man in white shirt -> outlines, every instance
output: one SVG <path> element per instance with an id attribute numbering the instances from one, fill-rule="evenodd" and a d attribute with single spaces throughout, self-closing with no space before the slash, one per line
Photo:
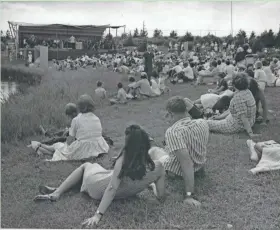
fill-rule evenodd
<path id="1" fill-rule="evenodd" d="M 189 63 L 185 63 L 184 66 L 185 68 L 183 69 L 185 77 L 189 80 L 194 80 L 194 75 L 193 70 L 190 66 Z"/>

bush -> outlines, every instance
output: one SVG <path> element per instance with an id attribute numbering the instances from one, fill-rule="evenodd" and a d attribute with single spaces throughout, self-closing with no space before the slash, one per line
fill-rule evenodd
<path id="1" fill-rule="evenodd" d="M 1 79 L 4 81 L 13 81 L 18 83 L 22 83 L 30 85 L 36 85 L 40 84 L 44 73 L 41 71 L 37 69 L 34 69 L 26 67 L 9 66 L 5 66 L 5 65 L 1 67 Z"/>
<path id="2" fill-rule="evenodd" d="M 125 47 L 130 46 L 135 46 L 134 41 L 133 43 L 133 38 L 132 37 L 128 37 L 123 43 L 124 48 Z"/>

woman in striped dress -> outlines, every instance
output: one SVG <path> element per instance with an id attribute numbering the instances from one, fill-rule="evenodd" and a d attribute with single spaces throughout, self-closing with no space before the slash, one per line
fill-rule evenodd
<path id="1" fill-rule="evenodd" d="M 44 194 L 35 197 L 34 201 L 43 200 L 48 200 L 55 201 L 59 199 L 62 194 L 76 185 L 82 180 L 81 192 L 87 192 L 93 199 L 102 200 L 94 216 L 86 220 L 83 224 L 89 227 L 98 224 L 101 218 L 114 199 L 124 198 L 133 196 L 142 191 L 150 185 L 151 185 L 157 198 L 161 199 L 165 193 L 165 171 L 161 161 L 153 161 L 148 153 L 151 146 L 148 134 L 137 125 L 130 125 L 125 132 L 125 145 L 115 162 L 113 170 L 107 170 L 98 164 L 85 163 L 78 168 L 57 188 L 53 188 L 45 186 L 40 187 L 40 192 Z"/>
<path id="2" fill-rule="evenodd" d="M 209 127 L 211 132 L 224 133 L 236 133 L 245 130 L 251 138 L 255 136 L 252 130 L 252 126 L 254 125 L 256 116 L 256 105 L 255 100 L 250 90 L 248 89 L 249 85 L 248 77 L 246 73 L 238 73 L 233 79 L 232 83 L 235 89 L 236 90 L 232 99 L 230 103 L 229 110 L 222 114 L 213 118 L 213 120 L 207 120 Z"/>

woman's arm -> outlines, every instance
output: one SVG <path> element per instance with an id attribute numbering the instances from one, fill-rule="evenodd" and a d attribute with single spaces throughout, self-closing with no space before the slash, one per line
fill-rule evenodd
<path id="1" fill-rule="evenodd" d="M 123 156 L 121 156 L 117 161 L 115 165 L 114 169 L 110 182 L 105 191 L 101 201 L 98 208 L 98 212 L 104 214 L 112 202 L 119 187 L 121 181 L 119 177 L 120 172 L 122 167 L 123 160 Z"/>
<path id="2" fill-rule="evenodd" d="M 243 124 L 243 126 L 247 133 L 250 137 L 253 135 L 253 132 L 250 124 L 248 118 L 244 115 L 246 114 L 242 114 L 241 116 L 240 114 L 240 118 Z"/>
<path id="3" fill-rule="evenodd" d="M 228 110 L 226 111 L 220 115 L 215 117 L 214 116 L 214 120 L 222 120 L 226 118 L 230 113 L 230 111 Z"/>
<path id="4" fill-rule="evenodd" d="M 268 119 L 267 117 L 268 111 L 266 100 L 264 94 L 264 92 L 262 90 L 258 90 L 259 97 L 262 105 L 263 111 L 263 124 L 264 122 L 265 124 Z"/>
<path id="5" fill-rule="evenodd" d="M 115 196 L 117 190 L 119 186 L 121 181 L 118 177 L 122 167 L 123 157 L 121 156 L 117 161 L 114 168 L 113 174 L 111 178 L 111 180 L 108 186 L 105 191 L 98 209 L 93 217 L 89 218 L 82 223 L 82 225 L 87 227 L 91 227 L 98 224 L 100 221 L 103 215 L 106 211 L 108 207 L 109 207 Z"/>

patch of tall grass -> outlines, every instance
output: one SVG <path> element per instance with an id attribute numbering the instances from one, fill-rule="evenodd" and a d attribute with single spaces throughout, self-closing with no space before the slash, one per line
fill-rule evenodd
<path id="1" fill-rule="evenodd" d="M 66 128 L 67 120 L 64 111 L 65 105 L 70 102 L 76 102 L 79 96 L 85 93 L 91 95 L 94 99 L 94 91 L 96 87 L 96 81 L 101 80 L 105 83 L 105 87 L 109 92 L 109 96 L 116 92 L 116 86 L 118 79 L 111 73 L 91 73 L 83 72 L 81 73 L 75 72 L 75 76 L 71 76 L 72 72 L 67 73 L 59 72 L 54 76 L 48 76 L 44 77 L 40 85 L 36 86 L 30 86 L 25 94 L 20 93 L 9 98 L 8 102 L 2 105 L 1 118 L 1 139 L 2 143 L 7 143 L 13 141 L 23 140 L 30 136 L 34 136 L 40 132 L 39 127 L 41 125 L 50 128 Z M 94 74 L 98 76 L 93 77 Z"/>
<path id="2" fill-rule="evenodd" d="M 4 81 L 13 81 L 18 83 L 22 83 L 30 85 L 37 85 L 41 83 L 42 78 L 44 74 L 44 72 L 38 69 L 34 69 L 26 67 L 20 66 L 2 65 L 1 68 L 1 80 Z"/>

